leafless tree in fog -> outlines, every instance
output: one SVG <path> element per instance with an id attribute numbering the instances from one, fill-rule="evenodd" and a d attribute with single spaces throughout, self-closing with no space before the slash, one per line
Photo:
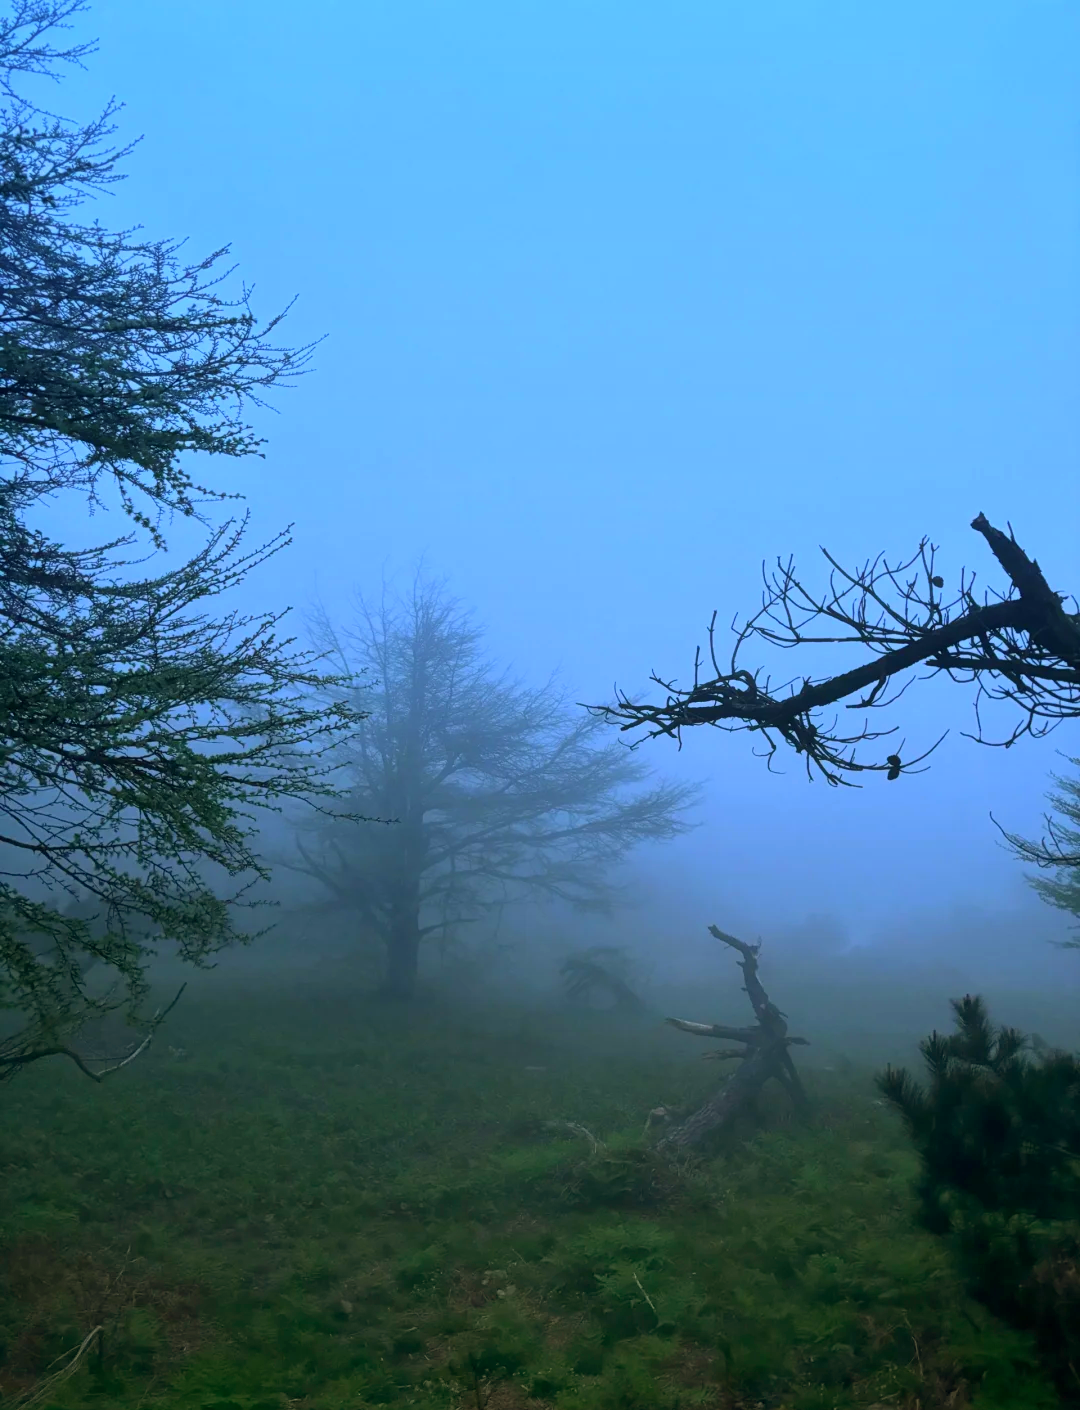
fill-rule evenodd
<path id="1" fill-rule="evenodd" d="M 538 894 L 584 908 L 603 908 L 613 899 L 612 870 L 639 843 L 674 838 L 689 829 L 685 814 L 698 792 L 694 785 L 645 783 L 649 771 L 627 747 L 604 741 L 604 722 L 573 710 L 554 684 L 533 688 L 496 671 L 481 652 L 481 631 L 441 584 L 418 578 L 403 598 L 384 593 L 378 608 L 358 599 L 352 622 L 338 628 L 323 614 L 314 621 L 315 650 L 335 658 L 358 686 L 330 688 L 327 701 L 366 715 L 353 736 L 335 751 L 348 781 L 344 804 L 353 816 L 386 820 L 382 827 L 313 814 L 300 820 L 292 866 L 320 882 L 340 909 L 385 944 L 385 993 L 407 998 L 414 990 L 421 943 L 428 936 L 446 936 L 509 901 Z"/>

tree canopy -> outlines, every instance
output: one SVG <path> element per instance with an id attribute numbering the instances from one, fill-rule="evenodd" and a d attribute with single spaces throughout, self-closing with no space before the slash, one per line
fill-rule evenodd
<path id="1" fill-rule="evenodd" d="M 149 241 L 79 220 L 74 213 L 88 198 L 125 178 L 117 166 L 135 146 L 110 147 L 120 106 L 112 101 L 94 121 L 81 124 L 46 113 L 14 91 L 19 74 L 59 78 L 58 64 L 82 64 L 93 44 L 56 45 L 48 38 L 88 6 L 81 0 L 18 0 L 0 23 L 0 212 L 0 457 L 21 501 L 59 489 L 75 488 L 97 497 L 107 483 L 115 487 L 129 516 L 156 537 L 162 509 L 197 516 L 200 502 L 227 497 L 193 480 L 186 454 L 249 456 L 263 445 L 244 417 L 249 407 L 262 404 L 259 393 L 306 369 L 313 348 L 281 349 L 272 340 L 284 311 L 260 326 L 245 287 L 231 300 L 219 291 L 234 269 L 221 267 L 228 245 L 192 262 L 180 258 L 184 241 Z"/>
<path id="2" fill-rule="evenodd" d="M 328 686 L 323 697 L 368 714 L 354 734 L 334 751 L 347 781 L 345 796 L 350 814 L 385 820 L 386 826 L 355 828 L 324 812 L 301 819 L 293 866 L 315 880 L 386 947 L 388 992 L 406 997 L 415 983 L 420 944 L 427 936 L 451 936 L 496 908 L 526 896 L 546 896 L 582 908 L 604 908 L 613 900 L 612 871 L 637 844 L 674 838 L 689 828 L 685 814 L 698 792 L 692 785 L 646 782 L 648 770 L 630 749 L 605 741 L 603 722 L 572 708 L 554 682 L 538 688 L 518 683 L 485 659 L 478 625 L 441 584 L 417 578 L 410 592 L 398 597 L 386 592 L 376 608 L 359 599 L 353 621 L 339 628 L 324 614 L 315 621 L 315 648 L 337 658 L 339 673 L 353 677 L 353 687 Z"/>
<path id="3" fill-rule="evenodd" d="M 282 613 L 218 610 L 217 601 L 288 543 L 288 531 L 260 548 L 245 547 L 245 520 L 209 525 L 203 549 L 177 568 L 156 565 L 166 514 L 206 519 L 206 502 L 222 496 L 192 480 L 191 455 L 250 457 L 262 444 L 244 420 L 246 406 L 306 363 L 310 349 L 277 349 L 248 307 L 246 292 L 229 304 L 210 277 L 224 250 L 190 265 L 179 262 L 177 243 L 144 241 L 77 220 L 74 211 L 87 197 L 121 178 L 116 164 L 130 149 L 109 148 L 116 105 L 86 125 L 46 113 L 15 93 L 19 75 L 57 76 L 58 65 L 81 62 L 93 47 L 53 42 L 84 4 L 70 0 L 18 0 L 0 26 L 0 495 L 0 998 L 24 1023 L 0 1044 L 0 1076 L 57 1050 L 93 1015 L 121 1005 L 133 1020 L 146 994 L 145 969 L 158 939 L 195 964 L 246 935 L 235 910 L 266 870 L 254 846 L 255 810 L 333 793 L 325 751 L 355 723 L 347 701 L 313 701 L 325 673 L 318 652 L 301 650 L 282 631 Z M 133 530 L 103 545 L 74 547 L 57 542 L 40 526 L 54 500 L 64 495 L 123 506 Z M 108 997 L 90 998 L 83 981 L 89 955 L 110 971 L 117 984 Z M 134 545 L 139 530 L 150 538 L 150 572 Z"/>

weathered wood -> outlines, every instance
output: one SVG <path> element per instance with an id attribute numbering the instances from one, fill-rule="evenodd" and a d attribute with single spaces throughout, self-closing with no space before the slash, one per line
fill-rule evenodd
<path id="1" fill-rule="evenodd" d="M 766 1051 L 760 1049 L 747 1059 L 718 1091 L 701 1107 L 685 1120 L 667 1132 L 657 1146 L 682 1148 L 695 1145 L 711 1132 L 731 1122 L 764 1084 L 772 1073 L 772 1062 Z"/>
<path id="2" fill-rule="evenodd" d="M 749 945 L 711 926 L 711 935 L 740 953 L 745 989 L 758 1021 L 755 1026 L 740 1028 L 675 1019 L 667 1020 L 675 1027 L 695 1035 L 743 1042 L 744 1051 L 723 1050 L 704 1055 L 709 1058 L 741 1058 L 741 1065 L 704 1105 L 671 1129 L 657 1142 L 657 1148 L 684 1148 L 698 1144 L 704 1137 L 730 1124 L 769 1080 L 775 1077 L 784 1086 L 797 1110 L 804 1114 L 809 1108 L 809 1100 L 789 1052 L 790 1045 L 807 1045 L 807 1039 L 789 1036 L 785 1016 L 769 999 L 757 973 L 757 956 L 761 945 Z"/>

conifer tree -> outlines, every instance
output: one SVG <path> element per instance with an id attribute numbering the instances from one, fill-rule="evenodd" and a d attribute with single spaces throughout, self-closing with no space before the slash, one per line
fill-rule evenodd
<path id="1" fill-rule="evenodd" d="M 888 1068 L 878 1079 L 880 1091 L 905 1120 L 922 1165 L 917 1187 L 920 1220 L 927 1229 L 949 1240 L 972 1295 L 1013 1326 L 1031 1331 L 1066 1403 L 1080 1404 L 1080 1261 L 1080 1064 L 1073 1055 L 1053 1049 L 1008 1027 L 994 1028 L 981 998 L 970 995 L 952 1002 L 957 1031 L 948 1037 L 935 1032 L 920 1045 L 930 1081 L 924 1088 L 903 1069 Z"/>

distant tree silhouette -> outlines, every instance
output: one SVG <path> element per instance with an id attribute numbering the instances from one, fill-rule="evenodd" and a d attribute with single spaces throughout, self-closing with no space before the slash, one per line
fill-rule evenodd
<path id="1" fill-rule="evenodd" d="M 315 812 L 300 820 L 292 866 L 321 883 L 335 908 L 356 917 L 358 927 L 381 938 L 386 952 L 385 992 L 406 999 L 414 990 L 421 944 L 427 937 L 452 935 L 492 910 L 526 896 L 546 896 L 585 909 L 604 909 L 613 899 L 611 871 L 638 843 L 674 838 L 688 829 L 684 814 L 698 791 L 687 785 L 643 786 L 648 770 L 630 750 L 607 741 L 601 720 L 569 710 L 556 686 L 529 688 L 496 671 L 481 653 L 481 631 L 439 583 L 418 578 L 405 596 L 384 595 L 377 609 L 359 599 L 352 623 L 339 629 L 323 614 L 315 623 L 315 649 L 337 656 L 339 671 L 356 678 L 352 688 L 328 687 L 324 698 L 367 715 L 353 736 L 334 752 L 348 781 L 346 804 L 351 814 L 384 821 L 384 825 L 358 826 Z"/>

